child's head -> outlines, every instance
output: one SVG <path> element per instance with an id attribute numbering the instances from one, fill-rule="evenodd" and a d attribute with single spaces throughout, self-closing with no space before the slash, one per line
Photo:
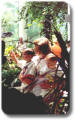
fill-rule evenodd
<path id="1" fill-rule="evenodd" d="M 33 50 L 34 49 L 29 48 L 25 48 L 27 49 L 23 50 L 22 55 L 23 59 L 27 61 L 28 62 L 30 62 L 32 58 L 35 54 Z"/>
<path id="2" fill-rule="evenodd" d="M 42 58 L 44 58 L 49 52 L 50 54 L 49 41 L 47 38 L 41 37 L 43 38 L 36 39 L 34 42 L 35 46 L 34 50 L 36 54 L 40 56 Z"/>
<path id="3" fill-rule="evenodd" d="M 53 69 L 56 67 L 57 59 L 57 57 L 53 54 L 52 53 L 48 54 L 45 58 L 45 59 L 47 63 L 48 68 Z"/>

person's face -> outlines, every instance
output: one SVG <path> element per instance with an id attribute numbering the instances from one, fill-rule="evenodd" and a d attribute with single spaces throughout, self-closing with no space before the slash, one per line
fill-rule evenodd
<path id="1" fill-rule="evenodd" d="M 53 69 L 56 67 L 57 60 L 56 57 L 52 57 L 48 59 L 47 60 L 47 64 L 48 68 Z"/>
<path id="2" fill-rule="evenodd" d="M 39 54 L 39 49 L 38 45 L 35 45 L 34 52 L 35 50 L 35 54 Z"/>
<path id="3" fill-rule="evenodd" d="M 22 56 L 22 58 L 28 62 L 30 62 L 33 56 L 31 55 L 30 55 L 23 53 Z"/>

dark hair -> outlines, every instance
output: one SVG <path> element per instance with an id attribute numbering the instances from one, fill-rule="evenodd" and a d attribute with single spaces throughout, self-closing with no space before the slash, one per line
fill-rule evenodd
<path id="1" fill-rule="evenodd" d="M 22 56 L 23 54 L 27 55 L 25 54 L 29 55 L 33 55 L 34 57 L 35 53 L 33 49 L 26 49 L 22 52 Z"/>
<path id="2" fill-rule="evenodd" d="M 46 54 L 50 53 L 50 49 L 48 43 L 46 43 L 39 46 L 40 53 L 41 52 L 46 55 Z"/>
<path id="3" fill-rule="evenodd" d="M 38 46 L 37 51 L 39 54 L 48 55 L 46 54 L 50 53 L 49 40 L 46 38 L 44 37 L 40 37 L 42 38 L 39 38 L 34 41 L 35 45 L 37 45 Z"/>

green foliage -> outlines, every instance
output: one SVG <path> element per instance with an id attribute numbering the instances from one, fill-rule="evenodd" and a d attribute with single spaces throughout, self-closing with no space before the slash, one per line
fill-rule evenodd
<path id="1" fill-rule="evenodd" d="M 30 40 L 32 37 L 32 40 L 37 39 L 35 38 L 40 37 L 40 34 L 42 26 L 37 22 L 35 21 L 33 21 L 32 24 L 28 24 L 28 27 L 27 34 Z"/>
<path id="2" fill-rule="evenodd" d="M 36 33 L 38 37 L 39 33 L 42 35 L 43 35 L 42 28 L 43 30 L 43 22 L 45 18 L 45 14 L 46 16 L 47 14 L 51 16 L 50 18 L 51 20 L 50 19 L 51 25 L 51 29 L 52 33 L 50 34 L 53 34 L 54 28 L 55 28 L 62 33 L 64 40 L 68 39 L 67 38 L 67 26 L 65 20 L 65 16 L 67 13 L 67 4 L 63 2 L 26 2 L 25 5 L 24 5 L 19 13 L 19 20 L 24 19 L 26 21 L 26 25 L 25 28 L 29 30 L 27 30 L 27 35 L 30 39 L 31 38 L 33 33 L 33 37 L 37 36 L 35 35 Z M 38 30 L 38 27 L 35 25 L 38 23 L 39 23 L 39 27 L 40 26 Z M 33 28 L 37 28 L 35 31 L 34 29 L 35 33 L 34 35 Z M 33 24 L 34 20 L 36 24 Z M 32 32 L 31 30 L 32 28 Z M 38 31 L 40 32 L 37 32 Z"/>
<path id="3" fill-rule="evenodd" d="M 13 80 L 14 81 L 16 78 L 17 80 L 16 81 L 20 80 L 19 79 L 18 76 L 20 72 L 20 69 L 16 67 L 16 65 L 12 63 L 10 64 L 9 65 L 7 61 L 2 67 L 2 82 L 3 86 L 5 86 L 10 87 Z"/>

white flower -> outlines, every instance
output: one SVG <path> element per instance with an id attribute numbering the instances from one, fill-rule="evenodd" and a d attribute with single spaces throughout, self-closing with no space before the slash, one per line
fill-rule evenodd
<path id="1" fill-rule="evenodd" d="M 66 103 L 63 105 L 66 107 L 69 105 Z"/>
<path id="2" fill-rule="evenodd" d="M 63 91 L 63 97 L 68 97 L 68 92 L 67 91 Z"/>

